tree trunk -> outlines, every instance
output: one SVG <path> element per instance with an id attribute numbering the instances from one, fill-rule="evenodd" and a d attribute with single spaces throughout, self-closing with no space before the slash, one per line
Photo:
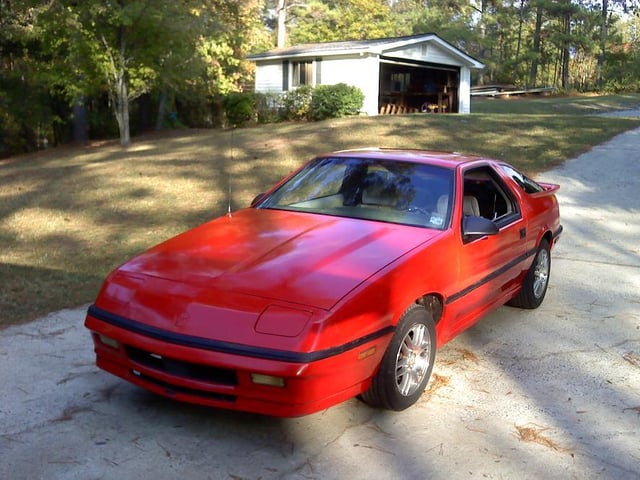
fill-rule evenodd
<path id="1" fill-rule="evenodd" d="M 564 26 L 564 38 L 562 52 L 562 87 L 565 91 L 569 89 L 570 85 L 569 84 L 569 70 L 570 56 L 569 41 L 571 33 L 571 13 L 566 13 L 563 18 Z"/>
<path id="2" fill-rule="evenodd" d="M 519 21 L 518 30 L 517 43 L 515 55 L 515 66 L 513 70 L 512 77 L 512 82 L 516 83 L 515 82 L 519 76 L 518 67 L 521 47 L 522 41 L 522 34 L 524 19 L 523 17 L 524 13 L 525 0 L 521 0 L 520 4 L 519 15 Z"/>
<path id="3" fill-rule="evenodd" d="M 162 128 L 165 115 L 167 98 L 168 94 L 168 89 L 167 82 L 163 81 L 161 93 L 159 101 L 158 110 L 155 128 L 156 131 L 160 131 Z"/>
<path id="4" fill-rule="evenodd" d="M 597 59 L 596 82 L 598 88 L 601 89 L 603 82 L 603 73 L 604 61 L 606 50 L 606 41 L 608 33 L 607 23 L 608 11 L 608 0 L 602 0 L 601 22 L 600 31 L 600 51 Z"/>
<path id="5" fill-rule="evenodd" d="M 120 143 L 123 146 L 128 146 L 130 143 L 130 129 L 129 108 L 128 89 L 124 72 L 122 72 L 117 81 L 114 98 L 114 106 L 115 114 L 119 129 Z"/>
<path id="6" fill-rule="evenodd" d="M 486 55 L 485 41 L 486 35 L 486 23 L 484 17 L 487 5 L 487 0 L 481 0 L 481 6 L 480 13 L 481 15 L 479 24 L 480 34 L 480 50 L 479 54 L 480 58 L 484 58 Z M 484 69 L 479 71 L 478 78 L 478 84 L 483 86 L 486 82 Z"/>
<path id="7" fill-rule="evenodd" d="M 126 40 L 124 27 L 120 26 L 118 34 L 119 40 L 119 53 L 118 64 L 116 70 L 117 74 L 116 83 L 116 100 L 115 104 L 117 121 L 119 126 L 120 136 L 120 144 L 127 147 L 130 143 L 130 128 L 128 80 L 126 66 Z"/>
<path id="8" fill-rule="evenodd" d="M 277 9 L 276 7 L 277 17 L 277 48 L 284 48 L 286 44 L 286 11 L 287 9 L 286 0 L 278 0 Z"/>
<path id="9" fill-rule="evenodd" d="M 540 54 L 541 34 L 543 15 L 543 9 L 541 3 L 538 3 L 536 11 L 536 17 L 533 46 L 533 56 L 529 79 L 529 86 L 534 88 L 537 84 L 538 65 Z"/>

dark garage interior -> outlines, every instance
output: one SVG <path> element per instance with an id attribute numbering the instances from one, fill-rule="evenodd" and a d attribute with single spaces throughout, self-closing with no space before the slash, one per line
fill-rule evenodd
<path id="1" fill-rule="evenodd" d="M 458 68 L 424 63 L 411 64 L 404 60 L 383 59 L 380 68 L 380 79 L 379 114 L 422 112 L 427 113 L 458 113 L 458 91 L 460 75 Z"/>

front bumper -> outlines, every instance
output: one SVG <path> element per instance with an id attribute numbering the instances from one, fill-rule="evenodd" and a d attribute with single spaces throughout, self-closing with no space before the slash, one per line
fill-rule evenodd
<path id="1" fill-rule="evenodd" d="M 208 346 L 209 340 L 184 342 L 166 341 L 160 331 L 140 331 L 101 318 L 100 311 L 92 307 L 88 313 L 85 324 L 92 334 L 98 367 L 134 384 L 160 395 L 184 402 L 220 408 L 284 417 L 300 416 L 320 411 L 361 393 L 367 388 L 393 332 L 390 328 L 324 352 L 300 352 L 267 351 L 261 356 L 251 346 L 240 346 L 235 354 L 228 344 Z M 266 378 L 271 384 L 264 384 Z"/>

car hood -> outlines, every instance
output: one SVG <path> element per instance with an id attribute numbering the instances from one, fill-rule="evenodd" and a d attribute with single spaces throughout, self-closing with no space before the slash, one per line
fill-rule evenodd
<path id="1" fill-rule="evenodd" d="M 175 237 L 141 254 L 120 267 L 119 273 L 141 274 L 178 283 L 301 304 L 328 310 L 362 282 L 394 260 L 441 232 L 424 228 L 410 227 L 379 222 L 287 211 L 249 208 L 214 220 Z"/>

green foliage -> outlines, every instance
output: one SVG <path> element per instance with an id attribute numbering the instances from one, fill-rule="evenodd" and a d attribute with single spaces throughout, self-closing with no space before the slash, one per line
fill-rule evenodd
<path id="1" fill-rule="evenodd" d="M 363 106 L 364 94 L 359 88 L 342 83 L 335 85 L 304 86 L 282 93 L 259 94 L 253 95 L 254 117 L 260 123 L 267 123 L 281 121 L 321 120 L 331 118 L 336 118 L 358 113 Z M 237 101 L 226 100 L 232 102 L 234 110 L 242 111 L 243 118 L 247 117 L 247 112 L 236 106 Z M 237 97 L 235 96 L 227 96 L 228 99 Z"/>
<path id="2" fill-rule="evenodd" d="M 607 57 L 604 79 L 603 91 L 607 93 L 640 92 L 640 49 L 634 52 L 628 53 L 621 51 L 615 52 L 611 52 Z"/>
<path id="3" fill-rule="evenodd" d="M 5 153 L 22 153 L 40 149 L 68 141 L 68 121 L 61 120 L 63 116 L 68 116 L 69 110 L 66 104 L 60 102 L 55 92 L 48 92 L 45 85 L 31 74 L 29 68 L 18 72 L 10 72 L 4 76 L 0 76 L 0 157 Z M 29 101 L 24 101 L 27 96 Z"/>
<path id="4" fill-rule="evenodd" d="M 86 101 L 87 117 L 87 121 L 89 133 L 89 138 L 96 139 L 102 139 L 117 138 L 119 134 L 117 123 L 113 121 L 113 112 L 105 99 L 98 96 L 90 99 Z"/>
<path id="5" fill-rule="evenodd" d="M 468 1 L 452 0 L 432 0 L 428 3 L 430 8 L 417 9 L 413 21 L 413 33 L 434 33 L 453 44 L 460 46 L 464 45 L 465 50 L 469 51 L 473 48 L 472 44 L 478 42 L 477 36 L 477 32 L 474 32 L 474 18 L 477 17 L 477 12 Z"/>
<path id="6" fill-rule="evenodd" d="M 310 85 L 304 85 L 286 92 L 282 95 L 280 116 L 284 120 L 305 120 L 309 119 L 312 106 L 312 98 L 314 94 L 314 88 Z"/>
<path id="7" fill-rule="evenodd" d="M 222 104 L 224 97 L 220 95 L 210 96 L 202 92 L 200 86 L 193 89 L 182 88 L 176 95 L 175 102 L 172 102 L 171 108 L 169 108 L 166 120 L 169 128 L 179 127 L 206 128 L 219 128 L 225 125 L 225 115 L 224 108 Z"/>
<path id="8" fill-rule="evenodd" d="M 619 29 L 609 29 L 612 47 L 611 46 L 605 57 L 603 90 L 608 93 L 627 92 L 640 92 L 640 13 L 629 15 L 618 25 Z"/>
<path id="9" fill-rule="evenodd" d="M 334 85 L 320 85 L 315 88 L 312 96 L 310 116 L 311 120 L 321 120 L 331 118 L 335 118 L 358 113 L 363 106 L 364 98 L 364 94 L 359 88 L 342 83 Z"/>
<path id="10" fill-rule="evenodd" d="M 266 47 L 268 34 L 261 20 L 260 13 L 262 5 L 262 0 L 209 0 L 205 2 L 196 2 L 198 43 L 197 51 L 204 67 L 204 73 L 193 81 L 201 82 L 211 96 L 224 95 L 233 91 L 240 91 L 243 85 L 249 84 L 253 78 L 253 64 L 245 60 L 246 56 L 258 46 Z"/>
<path id="11" fill-rule="evenodd" d="M 290 44 L 366 39 L 371 38 L 384 38 L 398 34 L 393 20 L 388 2 L 384 0 L 334 0 L 330 1 L 310 0 L 293 8 L 291 14 L 294 19 L 294 26 L 290 31 Z"/>
<path id="12" fill-rule="evenodd" d="M 88 97 L 105 94 L 119 128 L 121 144 L 129 144 L 130 126 L 129 110 L 131 102 L 149 92 L 162 81 L 175 80 L 176 76 L 167 75 L 168 69 L 180 73 L 192 72 L 185 64 L 194 54 L 198 30 L 192 28 L 195 15 L 187 2 L 179 3 L 163 0 L 155 2 L 152 9 L 147 0 L 130 0 L 126 2 L 104 2 L 100 0 L 87 0 L 80 2 L 73 0 L 62 0 L 58 2 L 49 2 L 41 6 L 34 18 L 34 24 L 42 41 L 41 48 L 49 61 L 44 63 L 47 81 L 64 91 L 70 104 L 80 97 Z"/>
<path id="13" fill-rule="evenodd" d="M 212 105 L 212 99 L 218 95 L 240 90 L 251 81 L 253 65 L 244 59 L 254 44 L 264 44 L 264 30 L 258 15 L 262 2 L 258 0 L 237 1 L 233 0 L 185 0 L 178 2 L 171 0 L 129 0 L 116 2 L 63 0 L 51 2 L 25 0 L 12 2 L 0 2 L 0 73 L 5 54 L 11 59 L 37 61 L 30 82 L 41 81 L 44 89 L 54 90 L 71 104 L 79 98 L 100 99 L 112 109 L 112 118 L 117 120 L 121 143 L 128 144 L 131 116 L 136 110 L 136 99 L 158 90 L 170 93 L 148 97 L 159 99 L 158 115 L 164 118 L 170 106 L 163 103 L 180 96 L 183 90 L 201 92 L 198 101 L 184 103 L 198 111 L 197 105 Z M 194 112 L 195 124 L 207 123 L 207 108 L 202 112 Z M 7 46 L 30 42 L 28 49 L 23 47 L 17 56 Z M 90 112 L 88 118 L 95 121 L 99 118 Z M 145 107 L 144 114 L 148 116 L 153 110 Z M 155 122 L 145 119 L 142 124 L 150 125 Z M 104 131 L 100 114 L 100 131 Z"/>
<path id="14" fill-rule="evenodd" d="M 64 121 L 60 117 L 68 113 L 68 109 L 59 109 L 59 95 L 54 89 L 50 89 L 44 77 L 40 72 L 43 59 L 38 48 L 38 38 L 32 27 L 32 17 L 24 2 L 0 2 L 0 156 L 31 151 L 68 140 L 65 134 Z"/>
<path id="15" fill-rule="evenodd" d="M 255 98 L 254 94 L 233 92 L 228 94 L 224 97 L 222 102 L 228 125 L 234 127 L 241 126 L 249 122 L 254 118 L 255 106 Z"/>
<path id="16" fill-rule="evenodd" d="M 262 124 L 267 123 L 272 123 L 280 121 L 282 117 L 281 113 L 282 109 L 282 94 L 278 93 L 255 93 L 255 114 L 257 122 Z"/>

